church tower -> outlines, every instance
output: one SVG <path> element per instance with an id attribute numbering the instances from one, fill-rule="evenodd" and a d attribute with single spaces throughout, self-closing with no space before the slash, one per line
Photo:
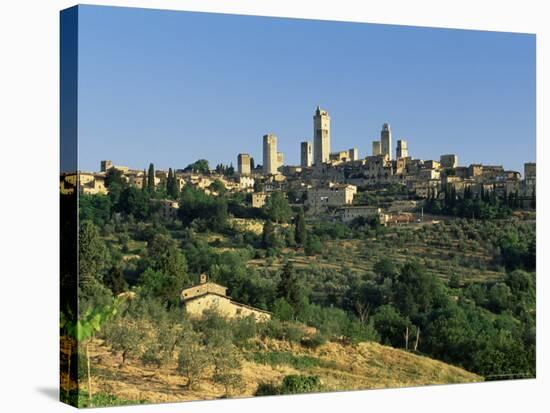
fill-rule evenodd
<path id="1" fill-rule="evenodd" d="M 330 118 L 327 111 L 323 110 L 318 106 L 313 117 L 314 123 L 314 164 L 319 165 L 328 161 L 330 152 Z"/>
<path id="2" fill-rule="evenodd" d="M 390 160 L 392 159 L 392 146 L 391 129 L 389 124 L 388 123 L 384 123 L 382 128 L 381 135 L 381 154 L 384 155 L 388 155 Z"/>

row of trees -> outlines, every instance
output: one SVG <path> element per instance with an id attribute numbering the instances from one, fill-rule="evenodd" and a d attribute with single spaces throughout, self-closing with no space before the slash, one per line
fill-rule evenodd
<path id="1" fill-rule="evenodd" d="M 487 219 L 500 219 L 509 217 L 514 209 L 520 209 L 522 205 L 518 192 L 506 194 L 502 197 L 498 197 L 495 190 L 489 191 L 485 191 L 482 187 L 479 193 L 475 194 L 470 187 L 465 188 L 462 196 L 458 195 L 456 189 L 449 185 L 444 188 L 444 198 L 441 200 L 435 198 L 435 191 L 431 191 L 424 204 L 424 211 L 434 214 L 441 214 L 468 218 Z M 536 207 L 534 193 L 530 204 L 532 208 Z"/>

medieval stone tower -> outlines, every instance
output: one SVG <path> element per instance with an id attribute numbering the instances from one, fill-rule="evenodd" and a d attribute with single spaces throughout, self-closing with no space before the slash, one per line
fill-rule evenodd
<path id="1" fill-rule="evenodd" d="M 277 174 L 278 161 L 277 150 L 277 137 L 272 134 L 267 134 L 263 136 L 263 173 L 266 175 L 273 175 Z"/>
<path id="2" fill-rule="evenodd" d="M 310 142 L 306 141 L 302 142 L 301 143 L 301 166 L 304 167 L 309 167 L 312 165 L 313 161 L 313 155 L 312 146 Z"/>
<path id="3" fill-rule="evenodd" d="M 405 158 L 408 157 L 408 153 L 407 142 L 404 140 L 398 140 L 397 143 L 396 153 L 396 157 L 397 159 L 401 158 Z"/>
<path id="4" fill-rule="evenodd" d="M 327 111 L 323 110 L 318 106 L 313 117 L 314 123 L 314 164 L 319 165 L 328 161 L 330 152 L 330 118 Z"/>
<path id="5" fill-rule="evenodd" d="M 237 165 L 238 163 L 238 173 L 241 175 L 250 175 L 251 171 L 251 167 L 250 156 L 249 154 L 241 153 L 242 154 L 238 154 Z"/>
<path id="6" fill-rule="evenodd" d="M 389 124 L 388 123 L 384 123 L 382 128 L 381 135 L 381 154 L 384 155 L 388 155 L 390 160 L 392 159 L 392 146 L 391 129 Z"/>

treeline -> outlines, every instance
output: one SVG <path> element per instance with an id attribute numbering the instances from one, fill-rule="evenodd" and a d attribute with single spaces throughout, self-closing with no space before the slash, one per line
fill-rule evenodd
<path id="1" fill-rule="evenodd" d="M 434 191 L 431 191 L 424 204 L 424 211 L 436 215 L 447 215 L 467 218 L 486 219 L 503 219 L 509 217 L 514 209 L 518 209 L 522 207 L 518 192 L 499 197 L 494 190 L 490 191 L 486 191 L 482 188 L 478 194 L 475 194 L 470 187 L 466 187 L 462 195 L 457 194 L 456 189 L 448 185 L 444 189 L 444 199 L 436 199 Z M 534 207 L 534 198 L 531 203 L 531 207 Z"/>

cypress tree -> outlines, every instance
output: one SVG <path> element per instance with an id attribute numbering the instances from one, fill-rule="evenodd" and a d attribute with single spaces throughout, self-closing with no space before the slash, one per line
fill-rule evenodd
<path id="1" fill-rule="evenodd" d="M 144 191 L 148 190 L 147 189 L 147 174 L 145 168 L 143 171 L 142 189 Z"/>
<path id="2" fill-rule="evenodd" d="M 302 209 L 300 209 L 300 210 L 296 217 L 295 240 L 298 245 L 304 245 L 306 241 L 307 235 L 306 227 L 305 222 L 304 213 Z"/>
<path id="3" fill-rule="evenodd" d="M 155 190 L 155 171 L 153 163 L 150 163 L 147 178 L 147 183 L 148 189 L 151 193 L 152 192 Z"/>
<path id="4" fill-rule="evenodd" d="M 173 180 L 172 174 L 172 170 L 170 167 L 169 169 L 166 181 L 166 192 L 168 196 L 172 196 L 171 192 L 172 188 L 172 178 Z"/>
<path id="5" fill-rule="evenodd" d="M 168 189 L 169 192 L 174 199 L 177 199 L 179 196 L 179 188 L 175 173 L 175 171 L 172 171 L 172 176 L 170 185 Z"/>
<path id="6" fill-rule="evenodd" d="M 298 316 L 307 305 L 307 297 L 297 275 L 294 270 L 292 262 L 288 261 L 282 266 L 281 279 L 277 287 L 277 295 L 280 297 L 285 299 L 294 309 L 294 316 Z"/>

